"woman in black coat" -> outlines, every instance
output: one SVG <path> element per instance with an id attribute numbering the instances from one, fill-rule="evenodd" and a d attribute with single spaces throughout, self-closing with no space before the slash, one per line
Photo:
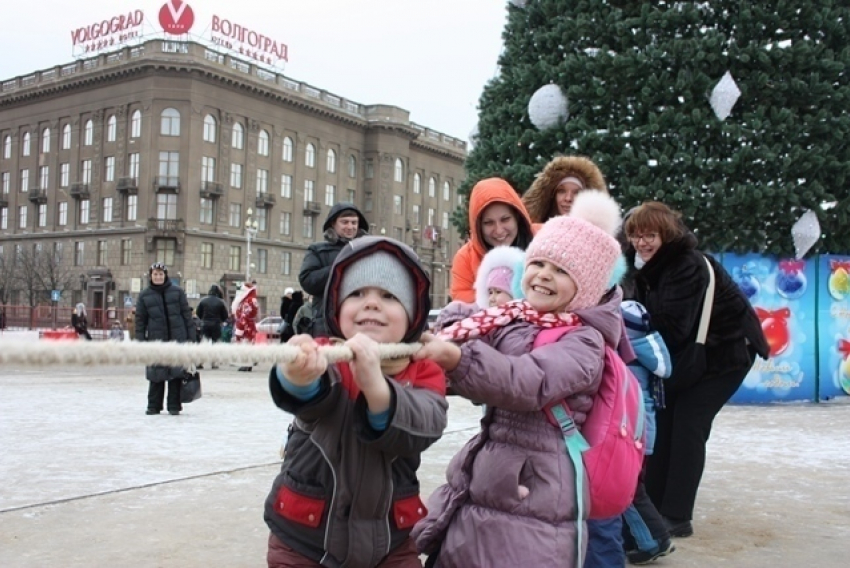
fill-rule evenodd
<path id="1" fill-rule="evenodd" d="M 140 293 L 136 307 L 136 341 L 159 341 L 196 342 L 196 331 L 192 316 L 192 310 L 188 303 L 186 295 L 180 287 L 172 284 L 168 278 L 166 265 L 155 262 L 150 268 L 150 286 Z M 184 371 L 184 367 L 150 366 L 146 370 L 146 376 L 149 382 L 148 401 L 146 415 L 157 415 L 162 411 L 166 382 L 168 385 L 167 409 L 170 415 L 178 415 L 182 409 L 180 398 L 180 390 Z"/>
<path id="2" fill-rule="evenodd" d="M 706 344 L 707 368 L 701 377 L 693 377 L 693 385 L 681 389 L 667 388 L 665 408 L 657 410 L 657 435 L 654 454 L 648 458 L 645 483 L 648 494 L 663 517 L 672 536 L 685 537 L 693 533 L 692 521 L 694 504 L 705 463 L 706 445 L 714 418 L 740 386 L 758 355 L 766 359 L 769 349 L 756 314 L 746 298 L 722 266 L 713 259 L 697 250 L 697 238 L 680 222 L 680 214 L 657 202 L 647 202 L 633 211 L 623 227 L 631 245 L 626 255 L 637 270 L 634 274 L 635 298 L 645 306 L 654 326 L 663 338 L 676 363 L 676 355 L 695 340 L 710 275 L 704 259 L 709 259 L 715 276 L 715 289 Z"/>
<path id="3" fill-rule="evenodd" d="M 313 296 L 313 314 L 310 334 L 314 337 L 326 337 L 328 333 L 325 324 L 323 299 L 332 264 L 343 247 L 354 238 L 365 235 L 368 230 L 367 220 L 353 203 L 341 202 L 333 206 L 323 226 L 324 241 L 310 245 L 303 261 L 299 275 L 299 281 L 304 291 Z"/>

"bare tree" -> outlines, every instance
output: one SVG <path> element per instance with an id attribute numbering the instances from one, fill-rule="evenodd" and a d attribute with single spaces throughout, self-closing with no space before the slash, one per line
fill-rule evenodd
<path id="1" fill-rule="evenodd" d="M 44 250 L 40 244 L 35 244 L 30 248 L 22 248 L 17 256 L 17 264 L 16 279 L 18 286 L 23 292 L 30 307 L 34 307 L 43 302 L 50 301 L 50 294 L 53 289 L 61 292 L 72 289 L 73 283 L 73 276 L 69 267 L 63 261 L 63 254 L 61 248 L 50 251 Z"/>
<path id="2" fill-rule="evenodd" d="M 6 305 L 10 303 L 12 290 L 14 289 L 16 280 L 15 269 L 15 254 L 10 251 L 0 257 L 0 305 Z"/>

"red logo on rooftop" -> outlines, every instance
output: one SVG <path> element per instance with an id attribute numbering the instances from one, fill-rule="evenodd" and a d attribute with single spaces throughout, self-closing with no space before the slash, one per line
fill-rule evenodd
<path id="1" fill-rule="evenodd" d="M 194 14 L 192 8 L 185 2 L 181 0 L 168 0 L 161 8 L 158 15 L 159 22 L 164 32 L 173 35 L 180 35 L 188 33 L 194 22 Z"/>

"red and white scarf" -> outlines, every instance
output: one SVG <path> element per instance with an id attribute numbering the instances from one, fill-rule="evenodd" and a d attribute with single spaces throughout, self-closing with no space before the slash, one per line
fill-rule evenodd
<path id="1" fill-rule="evenodd" d="M 442 340 L 460 343 L 485 336 L 494 329 L 505 326 L 515 321 L 525 321 L 544 328 L 551 328 L 565 326 L 581 326 L 581 321 L 577 316 L 571 313 L 540 313 L 524 300 L 515 300 L 498 306 L 488 308 L 456 322 L 440 331 L 436 336 Z"/>

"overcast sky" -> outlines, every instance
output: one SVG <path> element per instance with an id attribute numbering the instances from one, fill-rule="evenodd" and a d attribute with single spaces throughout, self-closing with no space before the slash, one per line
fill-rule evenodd
<path id="1" fill-rule="evenodd" d="M 506 0 L 239 0 L 187 0 L 195 15 L 193 35 L 209 37 L 208 27 L 214 14 L 288 45 L 289 59 L 281 71 L 287 76 L 363 104 L 386 103 L 410 110 L 412 121 L 466 140 L 477 120 L 477 105 L 484 83 L 495 75 L 506 13 Z M 5 1 L 0 16 L 0 78 L 6 79 L 72 61 L 72 30 L 140 9 L 145 13 L 147 33 L 158 28 L 158 13 L 167 0 L 86 0 L 78 3 L 65 0 Z"/>

